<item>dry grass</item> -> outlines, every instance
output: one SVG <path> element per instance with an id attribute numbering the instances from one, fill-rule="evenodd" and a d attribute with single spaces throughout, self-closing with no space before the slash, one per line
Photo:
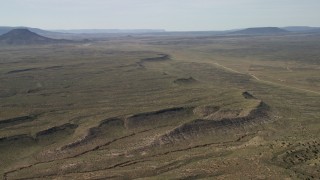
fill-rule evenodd
<path id="1" fill-rule="evenodd" d="M 124 179 L 128 178 L 165 179 L 183 178 L 187 179 L 202 178 L 230 179 L 319 178 L 319 125 L 320 110 L 319 81 L 319 52 L 315 50 L 320 46 L 320 39 L 300 36 L 294 37 L 208 37 L 204 38 L 190 37 L 156 37 L 116 38 L 109 41 L 97 42 L 91 44 L 53 45 L 26 47 L 3 47 L 0 51 L 0 171 L 7 179 L 28 178 L 90 179 L 97 178 L 107 178 Z M 241 123 L 230 126 L 222 123 L 221 128 L 202 128 L 196 133 L 188 130 L 200 128 L 199 122 L 208 121 L 218 122 L 224 118 L 230 119 L 245 118 L 246 123 Z M 256 121 L 267 117 L 254 117 L 255 121 L 249 121 L 247 117 L 262 101 L 268 106 L 267 121 Z M 163 137 L 179 130 L 178 136 L 168 143 L 154 143 Z M 31 116 L 28 120 L 17 120 L 13 118 Z M 243 92 L 251 93 L 256 98 L 248 98 Z M 192 128 L 186 130 L 180 127 L 192 124 Z"/>

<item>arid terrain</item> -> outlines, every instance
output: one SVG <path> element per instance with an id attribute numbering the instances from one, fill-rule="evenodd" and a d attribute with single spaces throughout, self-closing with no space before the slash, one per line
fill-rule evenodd
<path id="1" fill-rule="evenodd" d="M 279 34 L 255 35 L 186 35 L 182 34 L 162 35 L 137 35 L 109 37 L 87 41 L 56 43 L 29 44 L 24 41 L 21 45 L 12 44 L 0 46 L 0 174 L 3 179 L 201 179 L 320 179 L 320 33 L 286 33 L 281 30 Z"/>

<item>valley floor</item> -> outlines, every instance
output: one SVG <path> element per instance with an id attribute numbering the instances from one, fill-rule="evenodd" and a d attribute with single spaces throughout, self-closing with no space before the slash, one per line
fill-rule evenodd
<path id="1" fill-rule="evenodd" d="M 200 179 L 320 179 L 320 64 L 319 57 L 320 37 L 297 36 L 290 37 L 227 37 L 119 37 L 108 40 L 83 44 L 74 44 L 31 46 L 8 46 L 0 48 L 0 171 L 3 179 Z"/>

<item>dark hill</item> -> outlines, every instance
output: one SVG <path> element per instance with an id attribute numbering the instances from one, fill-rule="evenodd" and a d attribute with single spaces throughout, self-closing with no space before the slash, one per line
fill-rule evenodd
<path id="1" fill-rule="evenodd" d="M 234 34 L 249 35 L 259 35 L 276 34 L 282 34 L 289 33 L 289 31 L 276 27 L 261 27 L 257 28 L 249 28 L 233 32 L 230 34 Z"/>
<path id="2" fill-rule="evenodd" d="M 7 33 L 0 36 L 0 44 L 19 45 L 38 44 L 44 44 L 59 43 L 63 43 L 70 42 L 72 41 L 65 40 L 61 40 L 48 38 L 43 36 L 41 36 L 27 29 L 13 29 Z"/>

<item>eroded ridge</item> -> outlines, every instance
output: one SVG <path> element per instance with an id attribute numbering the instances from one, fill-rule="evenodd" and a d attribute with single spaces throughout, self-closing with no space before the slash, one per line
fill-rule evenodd
<path id="1" fill-rule="evenodd" d="M 95 151 L 104 150 L 109 147 L 122 142 L 130 142 L 130 139 L 142 137 L 146 136 L 151 137 L 152 141 L 147 141 L 142 146 L 137 143 L 133 143 L 133 147 L 126 151 L 119 150 L 119 155 L 114 157 L 126 157 L 128 154 L 145 152 L 145 150 L 152 149 L 167 144 L 175 145 L 177 143 L 182 143 L 186 140 L 197 138 L 200 145 L 195 147 L 206 147 L 200 144 L 214 144 L 217 142 L 202 142 L 200 138 L 204 135 L 218 133 L 222 130 L 240 129 L 244 127 L 266 122 L 269 118 L 268 113 L 270 109 L 268 105 L 247 92 L 242 93 L 244 103 L 243 107 L 236 109 L 227 108 L 221 105 L 208 105 L 181 107 L 174 107 L 153 111 L 108 118 L 101 121 L 95 126 L 87 129 L 85 134 L 79 139 L 62 143 L 59 147 L 55 146 L 51 149 L 46 150 L 38 154 L 39 160 L 37 163 L 29 165 L 13 170 L 6 172 L 4 178 L 10 174 L 15 173 L 47 163 L 52 163 L 61 160 L 73 159 Z M 47 129 L 47 130 L 36 133 L 36 139 L 40 139 L 55 132 L 61 131 L 67 129 L 72 129 L 73 133 L 79 126 L 72 124 L 64 124 L 64 125 Z M 34 141 L 34 138 L 24 135 L 11 138 L 28 138 Z"/>
<path id="2" fill-rule="evenodd" d="M 22 116 L 8 119 L 2 120 L 0 120 L 0 129 L 16 125 L 29 122 L 33 121 L 36 117 L 36 115 L 29 115 L 27 116 Z"/>
<path id="3" fill-rule="evenodd" d="M 269 107 L 262 101 L 258 100 L 259 101 L 256 107 L 252 109 L 248 112 L 244 112 L 236 113 L 237 115 L 233 115 L 228 114 L 229 117 L 223 117 L 223 116 L 216 106 L 211 109 L 206 108 L 203 113 L 204 113 L 204 117 L 200 119 L 196 119 L 190 122 L 181 125 L 168 132 L 160 136 L 156 141 L 155 139 L 154 145 L 158 145 L 172 143 L 176 141 L 181 141 L 193 137 L 201 135 L 199 134 L 214 133 L 219 130 L 227 128 L 240 128 L 244 126 L 249 125 L 256 123 L 262 123 L 268 119 L 268 111 Z"/>

